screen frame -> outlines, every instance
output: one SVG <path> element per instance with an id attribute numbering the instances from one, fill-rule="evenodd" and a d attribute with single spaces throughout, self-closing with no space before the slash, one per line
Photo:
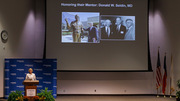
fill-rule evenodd
<path id="1" fill-rule="evenodd" d="M 148 55 L 147 53 L 148 57 L 147 55 L 148 61 L 147 59 L 148 63 L 148 70 L 57 70 L 57 72 L 153 72 L 152 67 L 151 60 L 150 49 L 149 34 L 149 17 L 150 13 L 149 15 L 150 11 L 150 0 L 147 0 L 147 46 L 148 50 L 147 48 Z M 47 16 L 47 0 L 45 0 L 45 37 L 44 50 L 43 59 L 44 59 L 48 58 L 46 57 L 47 51 L 46 52 L 47 46 L 46 48 L 47 43 L 46 45 L 47 41 L 46 42 L 47 38 L 47 19 L 48 21 Z"/>

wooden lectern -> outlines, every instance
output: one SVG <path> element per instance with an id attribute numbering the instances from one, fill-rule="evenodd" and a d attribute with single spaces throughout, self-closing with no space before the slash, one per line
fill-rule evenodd
<path id="1" fill-rule="evenodd" d="M 25 92 L 25 96 L 32 97 L 37 96 L 37 86 L 35 86 L 39 84 L 39 80 L 24 80 L 23 84 L 25 87 L 24 88 Z"/>

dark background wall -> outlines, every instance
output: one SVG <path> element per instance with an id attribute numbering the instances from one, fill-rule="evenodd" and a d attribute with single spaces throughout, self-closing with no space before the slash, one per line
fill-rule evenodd
<path id="1" fill-rule="evenodd" d="M 45 25 L 45 13 L 44 9 L 45 5 L 44 0 L 18 0 L 14 1 L 10 0 L 0 0 L 0 32 L 3 30 L 7 30 L 9 38 L 7 43 L 2 43 L 4 42 L 0 41 L 0 83 L 1 81 L 0 88 L 0 97 L 3 97 L 4 85 L 4 58 L 42 58 L 43 56 L 44 45 Z"/>

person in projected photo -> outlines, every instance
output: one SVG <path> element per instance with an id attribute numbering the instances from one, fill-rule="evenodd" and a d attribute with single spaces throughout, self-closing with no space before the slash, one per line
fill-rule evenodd
<path id="1" fill-rule="evenodd" d="M 125 36 L 125 40 L 135 40 L 135 29 L 134 24 L 132 19 L 128 19 L 126 20 L 127 32 Z"/>
<path id="2" fill-rule="evenodd" d="M 111 24 L 112 24 L 110 20 L 108 19 L 104 21 L 104 26 L 105 27 L 101 28 L 101 39 L 110 39 L 112 34 L 111 31 Z"/>
<path id="3" fill-rule="evenodd" d="M 115 24 L 113 28 L 113 33 L 112 38 L 115 39 L 124 39 L 126 32 L 126 28 L 123 24 L 122 26 L 122 21 L 121 17 L 117 17 L 115 21 Z"/>
<path id="4" fill-rule="evenodd" d="M 88 42 L 91 42 L 96 43 L 97 42 L 97 38 L 98 32 L 97 28 L 93 26 L 93 22 L 89 22 L 88 25 L 89 23 L 89 28 L 85 29 L 84 27 L 84 30 L 89 32 L 88 37 Z"/>
<path id="5" fill-rule="evenodd" d="M 70 31 L 71 28 L 73 31 L 72 38 L 73 36 L 73 42 L 81 42 L 81 36 L 83 32 L 83 26 L 81 20 L 80 22 L 80 17 L 77 15 L 75 15 L 75 21 L 72 21 L 70 25 L 69 24 L 67 19 L 65 19 L 66 23 L 67 23 L 67 27 Z"/>
<path id="6" fill-rule="evenodd" d="M 30 67 L 28 71 L 30 72 L 26 75 L 26 80 L 36 80 L 36 75 L 33 73 L 33 69 L 31 68 Z"/>

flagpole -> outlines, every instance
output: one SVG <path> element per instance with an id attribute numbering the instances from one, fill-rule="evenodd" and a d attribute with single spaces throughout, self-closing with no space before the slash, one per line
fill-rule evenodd
<path id="1" fill-rule="evenodd" d="M 157 86 L 156 90 L 157 88 L 157 98 L 159 98 L 158 90 L 159 86 Z M 158 53 L 159 51 L 160 45 L 159 47 L 158 45 Z M 157 74 L 156 73 L 156 75 L 157 75 Z"/>
<path id="2" fill-rule="evenodd" d="M 164 93 L 164 99 L 166 96 L 165 95 L 166 91 Z M 165 51 L 165 55 L 166 57 L 166 53 Z M 165 88 L 166 88 L 166 87 L 165 86 Z"/>
<path id="3" fill-rule="evenodd" d="M 171 61 L 170 74 L 170 98 L 172 98 L 172 92 L 174 92 L 174 88 L 172 87 L 172 83 L 173 79 L 172 81 L 173 77 L 173 55 L 171 53 Z"/>
<path id="4" fill-rule="evenodd" d="M 157 98 L 159 98 L 159 87 L 161 91 L 161 79 L 159 79 L 159 76 L 158 76 L 158 79 L 159 81 L 156 81 Z M 158 46 L 158 62 L 157 62 L 157 68 L 156 68 L 156 71 L 157 71 L 157 68 L 160 68 L 160 67 L 158 67 L 158 66 L 160 66 L 160 60 L 159 60 L 159 49 L 160 49 L 160 46 Z M 156 72 L 156 80 L 157 80 L 157 75 L 158 75 L 157 72 Z M 159 82 L 158 85 L 157 82 Z M 160 77 L 160 78 L 162 78 Z M 159 64 L 158 63 L 159 63 Z M 161 71 L 160 71 L 161 72 Z"/>
<path id="5" fill-rule="evenodd" d="M 172 93 L 171 90 L 171 76 L 170 79 L 170 98 L 172 98 L 171 93 Z"/>
<path id="6" fill-rule="evenodd" d="M 163 76 L 163 90 L 165 91 L 163 92 L 164 93 L 164 99 L 167 96 L 165 94 L 166 93 L 166 90 L 165 89 L 166 89 L 166 80 L 165 80 L 165 82 L 164 82 L 164 76 Z M 164 67 L 166 67 L 165 65 L 166 65 L 166 60 L 164 59 Z M 167 73 L 167 71 L 164 70 L 164 75 L 165 75 L 165 73 Z M 166 52 L 165 52 L 165 58 L 166 58 Z M 167 79 L 167 74 L 165 79 Z M 166 69 L 164 68 L 164 69 Z M 165 84 L 164 84 L 165 83 Z M 164 85 L 165 85 L 165 86 Z"/>
<path id="7" fill-rule="evenodd" d="M 158 87 L 156 88 L 157 90 L 157 99 L 159 96 L 158 91 Z"/>
<path id="8" fill-rule="evenodd" d="M 171 93 L 171 73 L 170 75 L 170 98 L 172 98 Z M 172 59 L 172 55 L 171 58 Z M 172 60 L 170 61 L 172 62 Z M 169 71 L 171 72 L 171 70 Z"/>

